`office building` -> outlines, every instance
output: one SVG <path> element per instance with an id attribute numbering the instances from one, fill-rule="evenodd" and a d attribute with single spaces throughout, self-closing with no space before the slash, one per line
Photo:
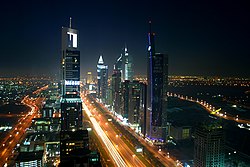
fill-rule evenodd
<path id="1" fill-rule="evenodd" d="M 20 152 L 15 161 L 15 166 L 18 167 L 40 167 L 44 166 L 43 163 L 43 151 L 38 151 L 36 152 Z"/>
<path id="2" fill-rule="evenodd" d="M 144 137 L 146 136 L 147 128 L 146 130 L 147 125 L 146 127 L 147 120 L 146 122 L 147 118 L 147 85 L 145 83 L 141 82 L 140 93 L 140 107 L 139 118 L 140 116 L 139 127 L 142 129 L 139 129 L 139 131 L 143 136 Z"/>
<path id="3" fill-rule="evenodd" d="M 221 126 L 215 123 L 207 125 L 202 125 L 196 128 L 195 132 L 194 149 L 194 167 L 224 167 L 224 162 L 225 156 L 224 152 L 225 142 L 225 138 L 223 130 Z"/>
<path id="4" fill-rule="evenodd" d="M 89 142 L 88 131 L 86 130 L 79 130 L 77 131 L 70 131 L 64 132 L 60 134 L 61 143 L 60 148 L 60 152 L 61 158 L 66 158 L 64 157 L 70 156 L 70 152 L 77 149 L 84 149 L 88 150 L 89 148 Z"/>
<path id="5" fill-rule="evenodd" d="M 125 81 L 123 80 L 128 80 L 133 81 L 133 59 L 131 55 L 129 55 L 128 49 L 125 45 L 124 52 L 122 58 L 122 80 Z"/>
<path id="6" fill-rule="evenodd" d="M 82 102 L 80 96 L 80 53 L 78 43 L 79 39 L 79 35 L 78 30 L 71 28 L 71 18 L 70 23 L 69 29 L 68 27 L 62 27 L 62 56 L 61 69 L 62 73 L 61 74 L 62 78 L 61 83 L 62 83 L 61 90 L 62 88 L 61 107 L 61 130 L 64 131 L 73 130 L 77 130 L 82 128 Z"/>
<path id="7" fill-rule="evenodd" d="M 121 90 L 122 74 L 122 53 L 117 59 L 114 65 L 113 74 L 112 73 L 111 83 L 112 97 L 113 101 L 112 108 L 113 106 L 113 111 L 121 115 L 121 111 L 120 107 L 121 103 Z"/>
<path id="8" fill-rule="evenodd" d="M 88 85 L 92 83 L 93 81 L 93 79 L 92 72 L 87 72 L 87 77 L 86 84 Z"/>
<path id="9" fill-rule="evenodd" d="M 93 167 L 101 167 L 102 165 L 100 161 L 100 156 L 99 152 L 96 151 L 92 151 L 83 149 L 80 149 L 72 151 L 70 156 L 65 159 L 65 161 L 61 161 L 59 165 L 59 167 Z"/>
<path id="10" fill-rule="evenodd" d="M 125 80 L 125 81 L 121 83 L 121 107 L 120 105 L 121 111 L 121 115 L 123 118 L 125 123 L 126 122 L 127 124 L 129 109 L 129 100 L 130 102 L 129 93 L 129 86 L 130 82 L 129 80 Z"/>
<path id="11" fill-rule="evenodd" d="M 141 83 L 140 85 L 139 81 L 132 81 L 134 82 L 130 82 L 129 87 L 129 108 L 128 117 L 128 121 L 131 127 L 135 128 L 137 133 L 139 131 L 140 115 L 140 99 Z"/>
<path id="12" fill-rule="evenodd" d="M 79 166 L 101 166 L 100 161 L 100 155 L 97 151 L 93 151 L 89 150 L 89 140 L 88 131 L 86 130 L 77 130 L 79 131 L 71 132 L 73 131 L 69 131 L 66 133 L 61 133 L 61 141 L 60 154 L 61 161 L 59 166 L 63 167 L 66 166 L 78 167 Z"/>
<path id="13" fill-rule="evenodd" d="M 169 130 L 169 135 L 176 141 L 184 140 L 189 139 L 191 139 L 191 128 L 193 127 L 189 126 L 185 126 L 179 125 L 175 123 L 176 124 L 171 124 Z"/>
<path id="14" fill-rule="evenodd" d="M 107 97 L 108 80 L 108 66 L 106 65 L 104 65 L 104 63 L 102 55 L 99 58 L 97 66 L 97 82 L 98 80 L 97 96 L 100 101 L 105 103 L 105 101 Z"/>
<path id="15" fill-rule="evenodd" d="M 148 34 L 148 57 L 147 80 L 148 84 L 147 93 L 147 105 L 148 109 L 147 114 L 147 136 L 156 143 L 161 142 L 159 143 L 166 141 L 167 125 L 167 97 L 168 75 L 168 57 L 166 54 L 156 53 L 155 50 L 155 34 L 151 32 L 151 28 Z M 151 27 L 151 22 L 149 26 Z"/>
<path id="16" fill-rule="evenodd" d="M 45 118 L 52 118 L 54 113 L 54 108 L 52 107 L 43 107 L 42 110 L 42 117 Z"/>
<path id="17" fill-rule="evenodd" d="M 123 118 L 123 122 L 126 123 L 137 132 L 143 133 L 143 130 L 145 130 L 144 123 L 146 122 L 144 117 L 145 115 L 146 99 L 145 95 L 146 93 L 145 84 L 139 82 L 134 80 L 133 82 L 129 81 L 130 80 L 125 80 L 125 81 L 121 83 L 121 88 L 120 95 L 121 99 L 120 104 L 120 108 L 121 114 L 120 114 Z"/>

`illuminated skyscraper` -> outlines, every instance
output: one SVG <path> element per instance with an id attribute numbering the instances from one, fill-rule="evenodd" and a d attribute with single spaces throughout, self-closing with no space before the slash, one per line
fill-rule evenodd
<path id="1" fill-rule="evenodd" d="M 113 105 L 112 103 L 113 108 L 116 113 L 121 114 L 121 89 L 122 73 L 122 54 L 121 54 L 116 61 L 114 65 L 114 67 L 112 76 L 111 85 L 112 93 Z"/>
<path id="2" fill-rule="evenodd" d="M 155 44 L 154 42 L 155 34 L 151 32 L 151 21 L 150 23 L 150 31 L 148 34 L 148 57 L 147 80 L 148 84 L 147 91 L 147 105 L 148 109 L 147 114 L 147 136 L 156 142 L 162 142 L 166 140 L 167 114 L 167 96 L 168 74 L 168 57 L 166 54 L 156 53 L 155 50 Z"/>
<path id="3" fill-rule="evenodd" d="M 78 48 L 79 35 L 77 30 L 71 28 L 71 17 L 70 20 L 70 24 L 69 28 L 67 27 L 62 27 L 62 60 L 61 65 L 62 71 L 61 82 L 62 86 L 61 109 L 61 130 L 66 131 L 77 130 L 82 128 L 82 102 L 80 96 L 80 52 Z"/>
<path id="4" fill-rule="evenodd" d="M 124 51 L 124 55 L 122 57 L 122 64 L 123 62 L 122 68 L 123 80 L 128 80 L 133 81 L 133 59 L 131 55 L 129 55 L 128 49 L 125 45 Z"/>
<path id="5" fill-rule="evenodd" d="M 88 130 L 83 130 L 82 121 L 82 102 L 80 96 L 80 53 L 78 44 L 79 38 L 79 34 L 77 30 L 71 28 L 71 17 L 70 19 L 70 24 L 69 28 L 65 27 L 62 28 L 62 77 L 62 86 L 61 109 L 61 121 L 60 144 L 60 166 L 91 166 L 91 164 L 95 164 L 100 167 L 99 159 L 99 155 L 96 153 L 96 162 L 92 163 L 93 157 L 89 148 L 89 143 Z"/>
<path id="6" fill-rule="evenodd" d="M 194 167 L 225 167 L 224 162 L 225 156 L 224 152 L 225 142 L 225 135 L 221 126 L 216 124 L 211 124 L 209 125 L 203 125 L 197 128 L 196 129 L 195 133 L 194 148 Z"/>
<path id="7" fill-rule="evenodd" d="M 87 72 L 87 77 L 86 84 L 89 84 L 93 82 L 92 72 L 91 74 L 91 72 Z"/>
<path id="8" fill-rule="evenodd" d="M 97 75 L 98 85 L 97 96 L 102 102 L 106 102 L 105 101 L 107 97 L 108 77 L 108 66 L 106 65 L 104 65 L 103 57 L 101 56 L 100 56 L 98 61 L 97 68 Z"/>

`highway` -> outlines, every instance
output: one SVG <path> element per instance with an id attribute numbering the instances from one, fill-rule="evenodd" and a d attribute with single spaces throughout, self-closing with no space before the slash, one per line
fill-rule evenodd
<path id="1" fill-rule="evenodd" d="M 163 151 L 159 151 L 158 147 L 147 141 L 136 133 L 131 129 L 129 127 L 125 126 L 126 130 L 127 128 L 128 133 L 130 133 L 137 138 L 138 141 L 152 153 L 155 155 L 155 156 L 164 166 L 169 167 L 177 167 L 175 166 L 181 167 L 182 165 L 178 160 L 174 160 L 175 158 L 170 155 L 166 152 L 162 150 Z M 99 103 L 102 108 L 108 112 L 110 112 L 103 104 Z M 113 116 L 112 114 L 109 115 Z M 114 119 L 116 119 L 115 116 Z"/>
<path id="2" fill-rule="evenodd" d="M 250 120 L 244 119 L 239 117 L 239 115 L 233 115 L 225 112 L 220 109 L 215 110 L 215 107 L 214 107 L 210 104 L 203 100 L 199 100 L 197 99 L 195 100 L 191 97 L 181 95 L 177 94 L 169 93 L 168 96 L 173 97 L 179 98 L 179 99 L 188 101 L 199 104 L 200 105 L 209 113 L 214 116 L 222 118 L 227 120 L 231 120 L 236 122 L 246 124 L 250 124 Z"/>
<path id="3" fill-rule="evenodd" d="M 33 92 L 33 94 L 38 94 L 42 91 L 47 89 L 48 87 L 48 85 L 45 86 L 40 88 Z"/>
<path id="4" fill-rule="evenodd" d="M 37 99 L 36 102 L 33 102 L 35 101 L 29 99 L 27 95 L 21 102 L 31 108 L 31 111 L 30 111 L 22 116 L 18 121 L 16 125 L 12 127 L 12 128 L 8 133 L 4 139 L 0 142 L 0 166 L 2 167 L 7 162 L 9 157 L 11 157 L 13 150 L 16 147 L 17 143 L 18 145 L 25 135 L 26 129 L 30 127 L 33 118 L 38 116 L 38 110 L 39 110 L 35 103 L 43 100 L 41 99 Z"/>
<path id="5" fill-rule="evenodd" d="M 112 152 L 117 152 L 120 156 L 125 164 L 122 165 L 128 166 L 135 166 L 142 167 L 146 166 L 136 155 L 127 145 L 120 137 L 120 134 L 116 133 L 116 132 L 112 127 L 110 124 L 104 117 L 96 108 L 92 106 L 92 104 L 87 101 L 83 98 L 83 103 L 84 103 L 83 107 L 85 110 L 90 119 L 94 126 L 97 122 L 98 126 L 98 131 L 100 126 L 102 132 L 97 132 L 98 135 L 99 133 L 100 138 L 103 138 L 103 136 L 107 137 L 110 143 L 111 145 L 112 143 L 111 150 L 109 147 L 111 146 L 108 146 L 108 150 L 112 156 L 113 160 L 116 164 L 118 166 L 122 164 L 120 164 L 117 163 L 117 157 L 114 157 Z M 90 109 L 91 111 L 88 110 Z M 112 149 L 114 148 L 115 150 Z M 92 121 L 93 119 L 93 123 Z"/>
<path id="6" fill-rule="evenodd" d="M 159 151 L 159 148 L 156 146 L 147 141 L 136 133 L 131 129 L 130 128 L 126 128 L 130 133 L 138 139 L 143 146 L 147 148 L 150 152 L 155 154 L 157 158 L 164 166 L 169 167 L 174 167 L 178 166 L 180 167 L 183 165 L 177 161 L 173 160 L 176 158 L 170 156 L 168 152 L 166 152 L 163 150 Z"/>
<path id="7" fill-rule="evenodd" d="M 109 152 L 113 160 L 116 164 L 116 166 L 121 167 L 125 167 L 126 165 L 126 164 L 122 158 L 113 145 L 106 135 L 105 133 L 99 125 L 95 118 L 94 119 L 90 111 L 87 106 L 86 106 L 84 102 L 82 103 L 83 107 L 83 108 L 88 116 L 90 120 L 93 125 L 94 130 L 96 131 L 99 136 L 98 136 L 108 149 Z"/>

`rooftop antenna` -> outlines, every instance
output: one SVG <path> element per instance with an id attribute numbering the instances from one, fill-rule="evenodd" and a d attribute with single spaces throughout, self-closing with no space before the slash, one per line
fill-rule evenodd
<path id="1" fill-rule="evenodd" d="M 151 30 L 151 25 L 152 27 L 151 23 L 152 23 L 150 19 L 149 21 L 149 33 L 151 34 L 152 33 Z"/>
<path id="2" fill-rule="evenodd" d="M 71 29 L 72 22 L 72 18 L 70 17 L 69 29 L 70 27 Z"/>

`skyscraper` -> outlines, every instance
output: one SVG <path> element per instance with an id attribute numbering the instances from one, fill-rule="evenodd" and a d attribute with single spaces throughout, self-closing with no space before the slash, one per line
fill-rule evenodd
<path id="1" fill-rule="evenodd" d="M 151 32 L 151 21 L 150 24 L 150 31 L 148 34 L 148 57 L 147 80 L 148 84 L 147 91 L 147 105 L 148 109 L 147 114 L 147 136 L 156 142 L 162 142 L 166 140 L 167 113 L 167 96 L 168 74 L 168 57 L 166 54 L 156 53 L 155 50 L 155 45 L 154 41 L 155 37 L 155 34 Z"/>
<path id="2" fill-rule="evenodd" d="M 121 107 L 120 109 L 121 103 L 121 89 L 122 73 L 122 53 L 118 58 L 114 65 L 114 67 L 113 71 L 111 84 L 112 94 L 113 104 L 111 105 L 115 108 L 113 108 L 116 113 L 121 114 Z"/>
<path id="3" fill-rule="evenodd" d="M 122 68 L 123 80 L 128 80 L 132 81 L 133 79 L 133 59 L 131 55 L 129 55 L 128 49 L 125 45 L 124 52 L 122 58 L 122 64 L 123 62 Z"/>
<path id="4" fill-rule="evenodd" d="M 134 82 L 130 82 L 129 87 L 129 106 L 128 117 L 128 121 L 132 127 L 136 128 L 136 132 L 137 131 L 139 130 L 140 118 L 140 112 L 141 92 L 141 83 L 138 82 L 140 81 L 132 81 Z"/>
<path id="5" fill-rule="evenodd" d="M 87 72 L 87 77 L 86 84 L 89 84 L 93 82 L 92 72 L 88 71 L 90 72 Z"/>
<path id="6" fill-rule="evenodd" d="M 78 130 L 82 128 L 82 102 L 80 96 L 80 52 L 78 49 L 79 34 L 77 30 L 71 28 L 71 17 L 70 19 L 70 23 L 69 27 L 62 27 L 62 43 L 61 50 L 62 48 L 61 77 L 62 90 L 61 105 L 61 130 L 64 131 Z"/>
<path id="7" fill-rule="evenodd" d="M 224 160 L 225 156 L 224 152 L 225 142 L 225 138 L 223 130 L 221 126 L 217 124 L 213 123 L 213 124 L 199 126 L 195 131 L 194 150 L 194 167 L 224 167 Z"/>
<path id="8" fill-rule="evenodd" d="M 78 48 L 79 34 L 77 30 L 71 28 L 71 17 L 70 19 L 70 24 L 69 28 L 65 27 L 62 28 L 62 62 L 61 66 L 62 70 L 62 86 L 61 109 L 61 121 L 60 144 L 60 166 L 90 166 L 95 164 L 100 167 L 99 154 L 93 154 L 89 149 L 89 143 L 88 130 L 83 130 L 82 121 L 82 102 L 80 96 L 80 52 Z M 94 156 L 96 162 L 91 162 Z"/>
<path id="9" fill-rule="evenodd" d="M 105 101 L 107 97 L 108 78 L 108 66 L 106 65 L 104 65 L 104 63 L 102 55 L 99 58 L 97 66 L 97 77 L 98 83 L 97 96 L 102 102 L 106 102 Z"/>

